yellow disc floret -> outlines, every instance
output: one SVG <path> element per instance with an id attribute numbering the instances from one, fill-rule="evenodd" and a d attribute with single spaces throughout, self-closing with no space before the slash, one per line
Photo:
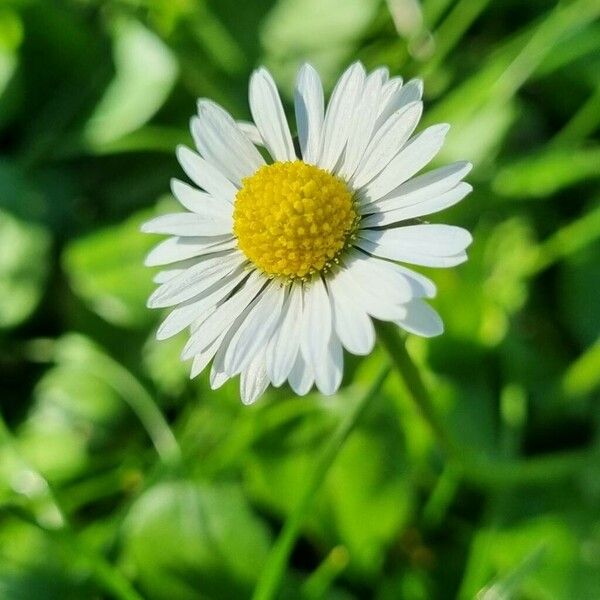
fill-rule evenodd
<path id="1" fill-rule="evenodd" d="M 244 179 L 242 187 L 236 195 L 234 209 L 234 231 L 239 247 L 253 264 L 268 275 L 290 278 L 305 278 L 330 268 L 347 245 L 356 228 L 358 218 L 351 192 L 341 179 L 317 167 L 299 161 L 289 162 L 279 162 L 261 167 L 251 176 Z"/>

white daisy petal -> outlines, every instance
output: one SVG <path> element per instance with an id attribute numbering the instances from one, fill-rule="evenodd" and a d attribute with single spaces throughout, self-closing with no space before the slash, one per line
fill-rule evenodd
<path id="1" fill-rule="evenodd" d="M 337 83 L 333 91 L 326 111 L 323 128 L 323 136 L 321 153 L 318 165 L 326 170 L 332 171 L 344 149 L 353 124 L 351 117 L 354 112 L 364 85 L 366 75 L 364 67 L 359 63 L 354 63 L 342 76 Z"/>
<path id="2" fill-rule="evenodd" d="M 170 182 L 171 191 L 173 195 L 185 209 L 193 213 L 202 214 L 205 210 L 214 211 L 221 209 L 226 214 L 231 214 L 232 210 L 232 205 L 214 197 L 203 191 L 173 177 Z"/>
<path id="3" fill-rule="evenodd" d="M 375 130 L 382 126 L 391 115 L 405 106 L 413 102 L 421 100 L 423 92 L 423 82 L 419 79 L 414 79 L 403 85 L 393 87 L 389 85 L 391 82 L 388 83 L 388 87 L 385 91 L 388 97 L 386 102 L 382 107 L 375 126 Z M 391 93 L 387 91 L 391 89 Z"/>
<path id="4" fill-rule="evenodd" d="M 229 321 L 218 336 L 220 340 L 218 349 L 214 356 L 210 374 L 210 381 L 211 389 L 215 390 L 222 386 L 230 377 L 225 367 L 225 357 L 231 341 L 239 328 L 243 324 L 249 313 L 258 300 L 258 295 L 233 319 L 233 322 Z"/>
<path id="5" fill-rule="evenodd" d="M 466 230 L 457 226 L 438 224 L 422 224 L 375 231 L 361 231 L 360 236 L 381 245 L 401 246 L 406 249 L 425 254 L 429 253 L 435 256 L 451 256 L 463 251 L 472 243 L 472 235 Z"/>
<path id="6" fill-rule="evenodd" d="M 258 146 L 264 147 L 265 145 L 264 141 L 258 129 L 254 123 L 246 121 L 242 121 L 238 120 L 237 124 L 240 129 L 252 143 Z"/>
<path id="7" fill-rule="evenodd" d="M 239 128 L 231 116 L 219 106 L 207 100 L 199 100 L 198 105 L 198 112 L 199 116 L 192 119 L 191 130 L 198 149 L 203 157 L 215 166 L 235 184 L 241 186 L 243 178 L 251 175 L 266 162 L 254 145 Z"/>
<path id="8" fill-rule="evenodd" d="M 212 390 L 217 390 L 229 380 L 229 376 L 225 372 L 219 368 L 219 363 L 216 363 L 213 359 L 213 364 L 211 368 L 210 379 L 210 385 Z M 215 355 L 215 360 L 217 357 Z"/>
<path id="9" fill-rule="evenodd" d="M 350 352 L 357 355 L 366 355 L 370 353 L 375 343 L 375 332 L 373 324 L 367 313 L 359 307 L 349 295 L 345 287 L 339 279 L 333 276 L 328 282 L 332 306 L 334 329 L 344 347 Z"/>
<path id="10" fill-rule="evenodd" d="M 377 116 L 383 82 L 383 72 L 374 70 L 366 79 L 361 96 L 355 107 L 355 113 L 351 116 L 352 127 L 349 133 L 343 160 L 341 167 L 336 173 L 347 180 L 351 178 L 364 155 L 367 146 L 371 137 Z"/>
<path id="11" fill-rule="evenodd" d="M 424 337 L 433 337 L 442 334 L 444 330 L 443 322 L 438 313 L 426 303 L 420 300 L 415 299 L 406 305 L 407 311 L 406 317 L 394 321 L 402 328 L 411 333 Z"/>
<path id="12" fill-rule="evenodd" d="M 171 280 L 177 276 L 183 273 L 191 267 L 196 265 L 197 261 L 186 260 L 181 262 L 176 266 L 172 266 L 165 269 L 161 271 L 154 275 L 152 281 L 157 284 L 162 284 L 167 282 Z"/>
<path id="13" fill-rule="evenodd" d="M 266 390 L 269 384 L 269 379 L 266 373 L 264 351 L 255 356 L 246 369 L 241 373 L 240 382 L 240 394 L 242 402 L 246 405 L 253 404 Z"/>
<path id="14" fill-rule="evenodd" d="M 307 362 L 314 371 L 318 362 L 322 360 L 327 348 L 332 329 L 331 310 L 330 303 L 325 285 L 319 277 L 303 288 L 303 321 L 301 335 L 301 349 Z"/>
<path id="15" fill-rule="evenodd" d="M 190 337 L 182 353 L 182 359 L 191 358 L 209 344 L 218 336 L 230 327 L 233 323 L 248 307 L 259 293 L 265 282 L 264 276 L 255 271 L 250 276 L 243 287 L 217 308 L 196 330 Z"/>
<path id="16" fill-rule="evenodd" d="M 428 224 L 410 226 L 381 230 L 361 230 L 356 245 L 373 255 L 393 260 L 425 266 L 449 267 L 457 265 L 467 259 L 464 251 L 472 241 L 471 235 L 465 230 L 461 228 L 447 225 Z"/>
<path id="17" fill-rule="evenodd" d="M 193 323 L 196 319 L 200 318 L 213 306 L 225 299 L 242 281 L 249 274 L 242 267 L 224 278 L 216 282 L 201 294 L 173 309 L 159 327 L 156 334 L 158 340 L 166 339 L 175 335 Z"/>
<path id="18" fill-rule="evenodd" d="M 190 299 L 208 289 L 212 284 L 226 276 L 245 262 L 242 253 L 235 251 L 223 256 L 219 254 L 206 259 L 191 267 L 162 285 L 149 297 L 148 304 L 149 308 L 162 308 L 175 305 Z"/>
<path id="19" fill-rule="evenodd" d="M 412 289 L 413 296 L 419 298 L 423 297 L 432 298 L 436 297 L 437 289 L 435 283 L 425 276 L 413 270 L 393 262 L 395 269 L 401 272 L 407 279 Z"/>
<path id="20" fill-rule="evenodd" d="M 275 281 L 264 289 L 256 304 L 249 312 L 246 318 L 230 341 L 224 360 L 224 368 L 230 376 L 236 375 L 246 369 L 253 356 L 262 348 L 266 346 L 273 330 L 277 323 L 285 295 L 285 289 Z"/>
<path id="21" fill-rule="evenodd" d="M 317 164 L 321 147 L 321 133 L 324 116 L 324 100 L 322 84 L 319 75 L 311 65 L 305 63 L 301 68 L 297 77 L 294 101 L 299 143 L 303 161 L 310 164 Z"/>
<path id="22" fill-rule="evenodd" d="M 413 138 L 386 167 L 383 171 L 361 190 L 361 197 L 366 202 L 372 202 L 378 200 L 402 184 L 428 164 L 442 147 L 449 128 L 448 124 L 440 124 L 428 128 Z"/>
<path id="23" fill-rule="evenodd" d="M 291 288 L 281 313 L 280 321 L 277 328 L 273 334 L 266 352 L 266 359 L 267 371 L 269 378 L 276 387 L 282 385 L 287 378 L 294 364 L 299 347 L 302 324 L 302 286 L 294 283 Z"/>
<path id="24" fill-rule="evenodd" d="M 288 378 L 289 383 L 294 392 L 298 395 L 303 396 L 309 392 L 314 383 L 314 375 L 310 366 L 304 358 L 301 352 L 298 351 L 295 362 Z"/>
<path id="25" fill-rule="evenodd" d="M 382 89 L 389 81 L 389 70 L 387 67 L 383 66 L 377 68 L 373 70 L 373 73 L 377 73 L 381 78 L 382 80 Z M 380 104 L 381 102 L 381 97 L 380 99 Z"/>
<path id="26" fill-rule="evenodd" d="M 154 247 L 146 257 L 144 264 L 149 267 L 162 266 L 212 253 L 235 248 L 237 242 L 229 235 L 226 234 L 221 236 L 191 237 L 172 237 L 165 240 Z"/>
<path id="27" fill-rule="evenodd" d="M 385 110 L 390 99 L 403 85 L 403 77 L 394 77 L 390 79 L 383 85 L 381 99 L 380 97 L 379 115 L 384 110 Z"/>
<path id="28" fill-rule="evenodd" d="M 140 230 L 145 233 L 151 233 L 173 235 L 183 237 L 212 236 L 225 235 L 231 231 L 233 224 L 231 217 L 227 215 L 226 211 L 220 209 L 212 210 L 214 206 L 209 206 L 206 211 L 201 214 L 193 213 L 175 213 L 163 215 L 155 218 L 143 224 Z"/>
<path id="29" fill-rule="evenodd" d="M 381 172 L 398 153 L 414 131 L 421 117 L 422 111 L 422 103 L 416 102 L 408 105 L 392 114 L 382 127 L 373 136 L 355 173 L 351 183 L 355 190 L 365 185 Z"/>
<path id="30" fill-rule="evenodd" d="M 260 68 L 253 73 L 250 80 L 249 92 L 250 106 L 253 118 L 269 152 L 274 159 L 280 161 L 294 161 L 296 157 L 288 124 L 279 95 L 277 88 L 269 72 L 265 68 Z"/>
<path id="31" fill-rule="evenodd" d="M 222 173 L 215 167 L 187 147 L 180 145 L 176 151 L 177 157 L 180 164 L 188 176 L 194 183 L 207 192 L 216 199 L 220 199 L 233 204 L 237 191 L 235 185 Z"/>
<path id="32" fill-rule="evenodd" d="M 379 212 L 368 216 L 361 221 L 361 227 L 367 228 L 372 227 L 381 227 L 426 215 L 433 214 L 458 203 L 472 191 L 472 185 L 462 182 L 450 190 L 440 195 L 421 202 L 383 212 Z"/>
<path id="33" fill-rule="evenodd" d="M 343 266 L 330 281 L 330 285 L 334 280 L 336 285 L 343 286 L 355 303 L 366 313 L 380 320 L 394 320 L 405 316 L 405 310 L 401 304 L 396 304 L 382 294 L 378 292 L 376 287 L 373 287 L 373 281 L 365 278 L 354 270 L 345 266 Z"/>
<path id="34" fill-rule="evenodd" d="M 202 372 L 214 357 L 222 342 L 223 336 L 220 336 L 198 354 L 194 356 L 192 363 L 190 374 L 190 378 L 194 378 Z"/>
<path id="35" fill-rule="evenodd" d="M 423 202 L 446 193 L 456 186 L 471 171 L 472 163 L 461 161 L 429 171 L 411 179 L 398 187 L 389 194 L 374 203 L 364 205 L 361 209 L 362 213 L 392 210 L 405 207 Z"/>
<path id="36" fill-rule="evenodd" d="M 401 304 L 409 301 L 412 297 L 412 289 L 409 283 L 403 274 L 399 271 L 395 270 L 393 264 L 371 257 L 361 252 L 354 250 L 348 253 L 348 257 L 345 261 L 346 266 L 353 274 L 367 285 L 371 285 L 379 293 L 385 296 L 393 303 Z"/>
<path id="37" fill-rule="evenodd" d="M 342 380 L 343 372 L 343 352 L 341 343 L 336 335 L 332 334 L 323 360 L 318 363 L 315 370 L 315 383 L 320 392 L 325 395 L 331 395 L 337 392 Z"/>

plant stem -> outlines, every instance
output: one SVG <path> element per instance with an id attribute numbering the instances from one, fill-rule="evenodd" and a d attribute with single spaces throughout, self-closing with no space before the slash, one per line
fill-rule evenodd
<path id="1" fill-rule="evenodd" d="M 295 508 L 286 521 L 284 526 L 270 552 L 261 574 L 253 596 L 253 600 L 270 600 L 275 597 L 280 587 L 290 555 L 315 495 L 339 452 L 369 403 L 377 394 L 390 370 L 386 365 L 378 374 L 371 386 L 365 393 L 350 409 L 340 423 L 326 445 L 318 459 L 314 470 L 310 475 Z"/>
<path id="2" fill-rule="evenodd" d="M 430 427 L 442 448 L 449 453 L 454 454 L 459 450 L 439 418 L 416 366 L 407 351 L 404 342 L 400 336 L 398 326 L 389 322 L 377 322 L 378 340 L 387 353 L 392 364 L 401 377 L 410 395 L 413 399 L 423 417 Z"/>
<path id="3" fill-rule="evenodd" d="M 586 465 L 596 463 L 597 457 L 594 453 L 574 451 L 570 452 L 556 453 L 551 456 L 535 457 L 524 459 L 509 459 L 498 457 L 493 458 L 480 454 L 456 441 L 437 414 L 418 369 L 408 353 L 397 326 L 392 323 L 377 323 L 378 339 L 388 354 L 392 364 L 404 381 L 406 388 L 445 454 L 448 462 L 458 478 L 462 478 L 479 487 L 489 489 L 529 484 L 546 483 L 550 480 L 566 479 Z"/>

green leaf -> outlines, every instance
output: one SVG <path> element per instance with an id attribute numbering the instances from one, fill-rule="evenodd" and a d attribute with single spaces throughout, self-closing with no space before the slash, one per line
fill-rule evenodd
<path id="1" fill-rule="evenodd" d="M 4 210 L 0 210 L 0 329 L 13 327 L 25 321 L 35 310 L 42 296 L 49 269 L 50 237 L 45 229 L 39 226 L 21 221 Z"/>
<path id="2" fill-rule="evenodd" d="M 93 147 L 100 147 L 138 129 L 148 121 L 161 107 L 174 85 L 178 72 L 177 63 L 175 58 L 161 40 L 134 19 L 122 19 L 115 22 L 113 37 L 116 77 L 109 86 L 86 126 L 84 134 L 86 141 Z"/>
<path id="3" fill-rule="evenodd" d="M 141 327 L 146 326 L 154 321 L 156 315 L 146 308 L 146 301 L 153 288 L 151 271 L 143 266 L 144 256 L 157 240 L 152 236 L 142 234 L 139 229 L 142 222 L 150 217 L 151 212 L 142 212 L 134 215 L 121 224 L 97 230 L 85 237 L 70 243 L 66 248 L 63 255 L 63 265 L 73 291 L 87 304 L 90 309 L 112 324 L 129 327 Z"/>
<path id="4" fill-rule="evenodd" d="M 410 518 L 415 499 L 409 480 L 411 469 L 402 448 L 402 440 L 397 429 L 389 426 L 382 420 L 370 431 L 358 431 L 349 438 L 333 466 L 324 486 L 326 496 L 322 527 L 326 530 L 331 527 L 340 543 L 348 549 L 353 567 L 367 574 L 378 573 L 382 569 L 386 551 Z"/>
<path id="5" fill-rule="evenodd" d="M 216 600 L 248 597 L 266 556 L 270 540 L 266 527 L 252 512 L 238 487 L 234 485 L 212 485 L 180 481 L 159 484 L 150 489 L 133 504 L 123 526 L 123 562 L 132 570 L 149 600 L 177 600 L 207 598 Z"/>
<path id="6" fill-rule="evenodd" d="M 33 403 L 27 418 L 18 430 L 18 447 L 26 458 L 51 482 L 68 481 L 92 468 L 94 458 L 98 462 L 107 461 L 112 451 L 119 453 L 124 449 L 119 442 L 125 435 L 124 427 L 131 418 L 129 411 L 110 379 L 98 376 L 93 371 L 97 358 L 91 349 L 89 339 L 65 336 L 54 343 L 54 355 L 59 363 L 47 371 L 34 388 Z"/>

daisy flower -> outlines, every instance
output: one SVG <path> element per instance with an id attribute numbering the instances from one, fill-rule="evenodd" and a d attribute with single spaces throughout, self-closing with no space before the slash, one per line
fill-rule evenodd
<path id="1" fill-rule="evenodd" d="M 430 279 L 404 265 L 450 267 L 464 262 L 471 235 L 460 227 L 420 222 L 420 218 L 456 204 L 473 189 L 462 180 L 472 167 L 463 161 L 417 175 L 438 153 L 450 126 L 442 123 L 414 133 L 422 113 L 422 83 L 389 76 L 383 67 L 368 74 L 361 63 L 354 63 L 340 77 L 326 107 L 319 74 L 307 63 L 298 72 L 294 100 L 298 145 L 296 149 L 275 82 L 267 70 L 261 67 L 250 76 L 249 100 L 253 123 L 238 122 L 211 100 L 201 99 L 190 125 L 197 151 L 181 146 L 177 150 L 178 161 L 194 185 L 172 179 L 172 192 L 186 211 L 160 216 L 142 226 L 144 232 L 171 235 L 148 254 L 146 265 L 163 267 L 154 280 L 159 286 L 147 301 L 150 308 L 172 309 L 157 331 L 158 339 L 166 339 L 188 328 L 190 334 L 181 359 L 192 359 L 191 377 L 198 375 L 212 362 L 210 380 L 213 390 L 239 374 L 241 401 L 252 404 L 271 384 L 278 387 L 287 381 L 296 394 L 305 394 L 315 385 L 325 395 L 337 391 L 343 375 L 343 350 L 358 355 L 368 355 L 375 343 L 374 319 L 391 321 L 410 333 L 432 337 L 444 331 L 440 317 L 423 299 L 435 297 L 436 287 Z"/>

